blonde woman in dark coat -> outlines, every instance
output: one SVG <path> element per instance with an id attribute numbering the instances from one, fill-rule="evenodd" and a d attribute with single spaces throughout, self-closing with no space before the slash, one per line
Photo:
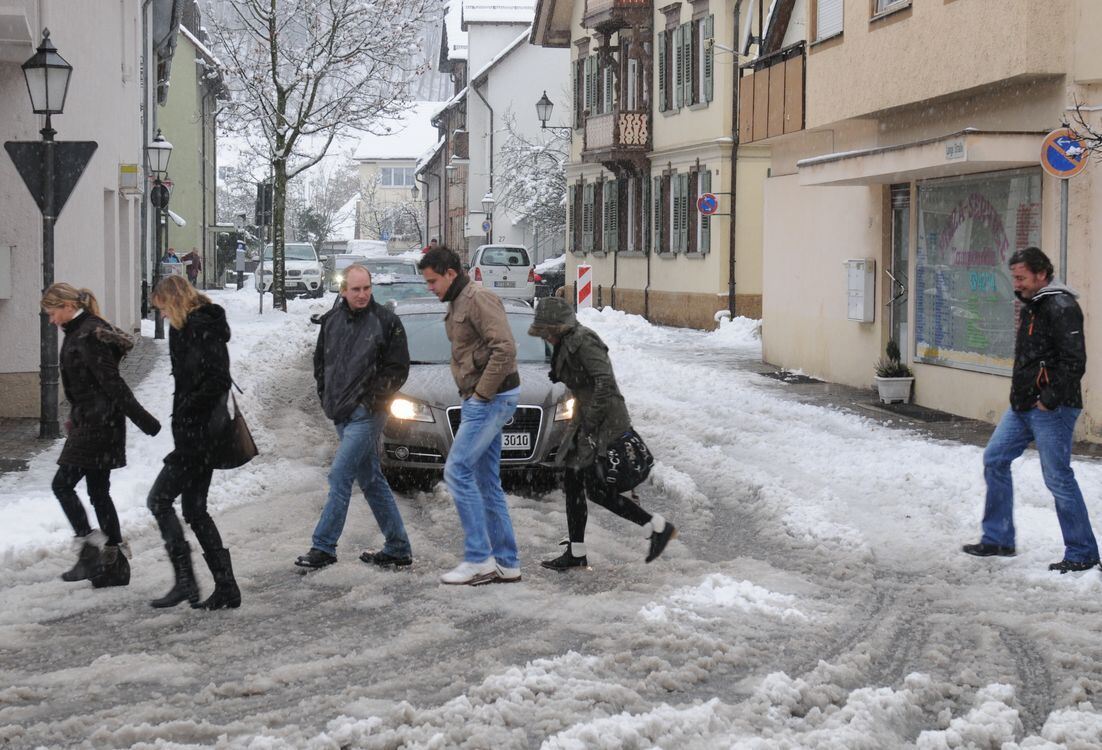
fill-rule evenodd
<path id="1" fill-rule="evenodd" d="M 240 607 L 241 595 L 233 574 L 229 551 L 224 548 L 221 535 L 207 509 L 207 496 L 223 433 L 229 421 L 225 397 L 231 385 L 228 346 L 230 331 L 224 309 L 196 290 L 182 276 L 168 276 L 157 285 L 151 300 L 170 322 L 169 347 L 175 386 L 171 426 L 175 445 L 149 493 L 147 504 L 156 519 L 174 570 L 175 584 L 165 596 L 150 603 L 155 608 L 173 607 L 186 600 L 195 608 L 215 609 Z M 199 542 L 215 582 L 215 592 L 201 604 L 189 546 L 173 504 L 180 496 L 183 516 Z"/>
<path id="2" fill-rule="evenodd" d="M 41 305 L 51 323 L 60 327 L 65 334 L 60 356 L 60 373 L 65 396 L 71 407 L 67 438 L 60 457 L 52 488 L 75 532 L 80 554 L 76 565 L 61 576 L 66 581 L 91 580 L 95 587 L 128 585 L 130 576 L 129 564 L 120 547 L 123 543 L 117 512 L 110 495 L 110 472 L 126 465 L 126 418 L 130 419 L 147 435 L 157 435 L 160 423 L 140 405 L 119 373 L 119 362 L 134 347 L 131 338 L 101 317 L 96 297 L 90 290 L 77 288 L 67 283 L 54 283 L 43 294 Z M 100 528 L 94 532 L 75 488 L 83 478 Z"/>

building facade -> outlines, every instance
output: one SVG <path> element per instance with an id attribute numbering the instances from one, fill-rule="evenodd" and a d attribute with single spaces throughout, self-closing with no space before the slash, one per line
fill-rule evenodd
<path id="1" fill-rule="evenodd" d="M 754 73 L 752 114 L 741 121 L 744 139 L 770 148 L 772 169 L 765 182 L 763 352 L 765 361 L 836 382 L 867 387 L 887 341 L 894 338 L 916 374 L 914 396 L 918 404 L 994 422 L 1006 408 L 1018 312 L 1006 263 L 1012 251 L 1034 244 L 1045 250 L 1069 284 L 1082 295 L 1089 363 L 1102 355 L 1102 301 L 1091 294 L 1102 238 L 1099 214 L 1099 176 L 1089 168 L 1068 183 L 1067 261 L 1061 261 L 1061 181 L 1044 173 L 1039 165 L 1044 134 L 1076 117 L 1075 103 L 1082 103 L 1081 116 L 1096 129 L 1102 96 L 1102 53 L 1092 35 L 1102 24 L 1102 5 L 1086 0 L 1041 4 L 1025 0 L 1008 0 L 997 5 L 941 0 L 876 0 L 869 2 L 777 0 L 776 9 L 781 45 L 806 68 L 806 121 L 803 128 L 786 128 L 783 110 L 791 81 L 780 59 Z M 1082 432 L 1093 439 L 1102 439 L 1102 373 L 1088 364 Z"/>
<path id="2" fill-rule="evenodd" d="M 91 289 L 99 299 L 104 316 L 127 331 L 140 330 L 143 164 L 142 93 L 143 26 L 140 0 L 90 4 L 37 0 L 13 0 L 0 9 L 0 96 L 0 129 L 6 140 L 39 141 L 44 118 L 33 115 L 20 65 L 33 55 L 46 27 L 55 46 L 73 68 L 64 113 L 51 118 L 59 141 L 94 141 L 99 145 L 56 222 L 54 247 L 55 279 Z M 41 213 L 7 154 L 0 154 L 0 346 L 5 354 L 0 359 L 0 417 L 36 417 L 39 413 L 40 301 L 43 257 Z"/>
<path id="3" fill-rule="evenodd" d="M 706 0 L 661 4 L 640 0 L 540 0 L 530 40 L 537 45 L 569 48 L 573 105 L 568 116 L 573 131 L 571 159 L 568 168 L 568 275 L 581 263 L 592 267 L 596 305 L 610 305 L 664 324 L 712 328 L 720 311 L 757 317 L 761 308 L 761 185 L 769 166 L 767 148 L 739 145 L 735 124 L 739 68 L 735 63 L 750 16 L 741 14 L 743 3 Z M 707 193 L 719 201 L 714 214 L 701 211 L 697 201 Z"/>

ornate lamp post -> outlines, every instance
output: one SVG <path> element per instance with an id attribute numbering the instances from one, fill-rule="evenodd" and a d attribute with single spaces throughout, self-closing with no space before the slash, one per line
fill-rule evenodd
<path id="1" fill-rule="evenodd" d="M 43 38 L 34 55 L 21 66 L 34 113 L 45 116 L 44 126 L 40 131 L 43 140 L 36 142 L 6 141 L 5 147 L 42 213 L 43 291 L 54 283 L 54 229 L 56 220 L 97 146 L 95 142 L 58 142 L 53 139 L 57 132 L 52 128 L 52 115 L 63 113 L 72 67 L 60 55 L 50 39 L 49 29 L 44 29 Z M 40 315 L 40 439 L 54 439 L 60 436 L 58 420 L 58 333 L 43 310 Z"/>
<path id="2" fill-rule="evenodd" d="M 150 201 L 155 210 L 155 237 L 154 288 L 159 281 L 161 261 L 164 251 L 162 238 L 167 228 L 165 224 L 169 200 L 169 188 L 164 182 L 173 147 L 158 130 L 154 139 L 146 148 L 146 154 L 148 167 L 153 176 L 153 184 L 150 190 Z M 164 339 L 163 315 L 159 309 L 155 309 L 155 339 Z"/>
<path id="3" fill-rule="evenodd" d="M 493 210 L 496 203 L 491 190 L 486 192 L 481 201 L 483 210 L 486 217 L 485 224 L 487 235 L 487 244 L 492 243 L 493 229 Z"/>
<path id="4" fill-rule="evenodd" d="M 537 116 L 541 124 L 541 129 L 560 130 L 569 133 L 572 129 L 567 126 L 552 126 L 546 125 L 550 118 L 554 105 L 547 95 L 545 90 L 536 104 Z"/>

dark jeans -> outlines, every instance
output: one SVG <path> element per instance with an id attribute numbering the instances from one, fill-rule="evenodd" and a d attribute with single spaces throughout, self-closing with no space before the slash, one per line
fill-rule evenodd
<path id="1" fill-rule="evenodd" d="M 154 483 L 147 500 L 147 505 L 155 517 L 167 549 L 171 555 L 184 553 L 186 546 L 183 529 L 173 507 L 176 496 L 180 496 L 184 519 L 194 532 L 204 553 L 209 557 L 223 548 L 221 537 L 213 520 L 207 511 L 207 496 L 213 472 L 212 467 L 202 464 L 166 463 Z"/>
<path id="2" fill-rule="evenodd" d="M 87 515 L 75 489 L 81 478 L 85 479 L 87 491 L 101 529 L 107 535 L 107 544 L 116 545 L 121 543 L 121 532 L 117 512 L 110 496 L 110 469 L 87 469 L 71 465 L 61 464 L 52 482 L 52 489 L 77 536 L 84 537 L 92 533 Z"/>
<path id="3" fill-rule="evenodd" d="M 597 474 L 595 465 L 580 470 L 567 469 L 564 475 L 564 489 L 569 536 L 572 543 L 583 543 L 588 516 L 586 499 L 608 509 L 615 514 L 640 526 L 647 524 L 651 519 L 651 514 L 629 498 L 617 492 L 603 483 Z"/>

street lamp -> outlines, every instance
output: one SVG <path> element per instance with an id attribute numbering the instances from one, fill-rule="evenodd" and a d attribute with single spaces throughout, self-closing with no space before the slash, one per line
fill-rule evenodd
<path id="1" fill-rule="evenodd" d="M 410 191 L 411 197 L 414 201 L 418 200 L 419 196 L 419 190 L 416 184 L 411 186 Z"/>
<path id="2" fill-rule="evenodd" d="M 493 219 L 492 214 L 496 202 L 491 191 L 487 191 L 481 200 L 483 211 L 486 217 L 487 231 L 487 243 L 492 243 L 493 227 L 492 223 Z"/>
<path id="3" fill-rule="evenodd" d="M 154 268 L 154 289 L 160 278 L 161 259 L 164 253 L 162 242 L 167 242 L 167 237 L 162 241 L 162 236 L 167 234 L 166 217 L 169 201 L 169 191 L 165 179 L 173 147 L 158 130 L 154 140 L 145 147 L 148 167 L 153 176 L 153 185 L 150 190 L 150 202 L 156 210 L 155 217 L 155 246 L 156 258 Z M 155 308 L 154 323 L 154 339 L 164 339 L 163 317 L 159 308 Z"/>
<path id="4" fill-rule="evenodd" d="M 34 114 L 45 115 L 44 127 L 39 131 L 43 140 L 30 142 L 8 141 L 4 146 L 42 213 L 43 291 L 54 283 L 54 230 L 56 220 L 97 146 L 95 142 L 56 142 L 51 117 L 63 111 L 71 74 L 73 69 L 60 55 L 50 39 L 49 29 L 44 29 L 42 40 L 34 55 L 21 66 Z M 58 420 L 58 333 L 43 309 L 40 316 L 40 438 L 54 439 L 60 436 Z"/>
<path id="5" fill-rule="evenodd" d="M 547 95 L 545 90 L 536 104 L 537 116 L 541 123 L 541 129 L 560 130 L 569 133 L 572 129 L 567 126 L 548 126 L 547 123 L 550 119 L 553 107 L 553 103 Z"/>

